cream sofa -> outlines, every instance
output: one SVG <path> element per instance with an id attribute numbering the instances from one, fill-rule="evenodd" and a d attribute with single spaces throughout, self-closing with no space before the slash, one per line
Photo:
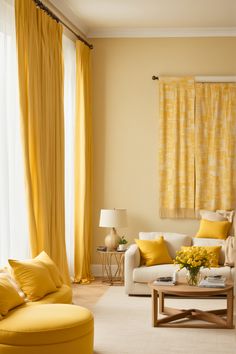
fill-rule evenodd
<path id="1" fill-rule="evenodd" d="M 141 266 L 140 263 L 141 258 L 138 246 L 136 244 L 132 244 L 125 253 L 125 270 L 124 274 L 125 290 L 126 294 L 131 295 L 147 295 L 152 294 L 147 284 L 160 276 L 172 276 L 174 272 L 177 272 L 177 281 L 185 278 L 186 272 L 185 268 L 178 272 L 179 266 L 174 264 L 164 264 L 152 266 Z M 181 246 L 209 246 L 222 245 L 221 249 L 219 262 L 220 266 L 218 268 L 202 269 L 201 272 L 204 275 L 214 275 L 219 274 L 225 276 L 228 280 L 233 280 L 234 274 L 234 269 L 228 266 L 224 266 L 225 260 L 225 240 L 200 238 L 191 237 L 184 234 L 160 232 L 139 232 L 139 238 L 143 240 L 151 240 L 156 238 L 154 237 L 163 235 L 170 255 L 174 259 L 176 255 L 176 251 L 180 250 Z"/>

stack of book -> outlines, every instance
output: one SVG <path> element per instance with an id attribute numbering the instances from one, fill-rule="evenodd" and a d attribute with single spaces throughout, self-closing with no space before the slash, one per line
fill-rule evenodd
<path id="1" fill-rule="evenodd" d="M 216 288 L 224 288 L 226 283 L 226 278 L 221 275 L 218 275 L 214 276 L 207 276 L 199 282 L 199 287 Z"/>
<path id="2" fill-rule="evenodd" d="M 176 280 L 175 276 L 165 276 L 167 277 L 161 276 L 163 277 L 159 277 L 152 283 L 155 285 L 163 285 L 168 286 L 168 285 L 172 286 L 176 284 Z"/>
<path id="3" fill-rule="evenodd" d="M 105 246 L 98 246 L 97 249 L 97 251 L 101 251 L 105 252 L 107 249 L 107 247 Z"/>

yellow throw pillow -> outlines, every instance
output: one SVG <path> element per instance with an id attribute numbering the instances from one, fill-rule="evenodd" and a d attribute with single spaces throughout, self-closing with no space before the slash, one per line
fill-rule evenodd
<path id="1" fill-rule="evenodd" d="M 11 284 L 22 298 L 25 299 L 26 297 L 24 293 L 15 279 L 14 279 L 12 271 L 10 265 L 8 268 L 6 267 L 2 269 L 0 269 L 0 276 L 2 277 L 6 277 Z"/>
<path id="2" fill-rule="evenodd" d="M 36 301 L 40 299 L 49 293 L 57 291 L 56 286 L 51 277 L 49 271 L 46 267 L 42 262 L 38 260 L 33 259 L 31 260 L 18 261 L 16 260 L 7 260 L 11 266 L 13 270 L 14 276 L 16 280 L 30 301 Z"/>
<path id="3" fill-rule="evenodd" d="M 209 238 L 222 239 L 226 239 L 231 225 L 232 224 L 228 221 L 211 221 L 203 219 L 200 222 L 200 227 L 198 232 L 195 237 L 200 238 Z"/>
<path id="4" fill-rule="evenodd" d="M 6 276 L 0 276 L 0 315 L 7 315 L 8 311 L 24 303 L 24 299 L 19 295 L 17 291 L 11 283 Z M 1 320 L 1 316 L 0 317 Z"/>
<path id="5" fill-rule="evenodd" d="M 63 283 L 62 284 L 62 279 L 59 271 L 56 265 L 53 261 L 47 254 L 45 251 L 42 251 L 39 255 L 34 258 L 35 259 L 40 261 L 45 265 L 49 272 L 51 276 L 51 277 L 55 284 L 57 288 L 61 287 Z"/>
<path id="6" fill-rule="evenodd" d="M 141 255 L 142 260 L 143 260 L 145 265 L 148 266 L 156 265 L 161 264 L 168 264 L 173 263 L 173 261 L 169 254 L 167 247 L 164 240 L 163 236 L 159 236 L 161 237 L 154 239 L 156 240 L 145 240 L 135 239 L 135 241 L 139 248 Z"/>
<path id="7" fill-rule="evenodd" d="M 213 267 L 219 267 L 219 260 L 221 248 L 221 246 L 190 246 L 192 247 L 200 249 L 204 249 L 207 252 L 210 259 L 210 266 Z M 183 246 L 182 245 L 181 250 L 185 250 L 191 247 Z"/>

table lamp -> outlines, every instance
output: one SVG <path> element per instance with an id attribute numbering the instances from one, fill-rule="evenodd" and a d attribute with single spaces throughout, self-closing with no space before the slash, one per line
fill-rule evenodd
<path id="1" fill-rule="evenodd" d="M 116 250 L 119 244 L 120 238 L 116 231 L 117 226 L 118 227 L 126 227 L 127 225 L 127 217 L 126 210 L 124 209 L 101 209 L 99 226 L 102 227 L 106 227 L 110 228 L 110 232 L 105 238 L 105 244 L 107 248 L 108 251 L 112 251 Z"/>

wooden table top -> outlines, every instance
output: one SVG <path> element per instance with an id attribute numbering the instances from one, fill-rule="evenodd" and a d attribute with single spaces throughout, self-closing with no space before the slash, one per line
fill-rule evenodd
<path id="1" fill-rule="evenodd" d="M 178 284 L 172 286 L 168 285 L 156 285 L 152 282 L 148 285 L 153 289 L 159 291 L 157 292 L 162 292 L 166 294 L 181 296 L 208 296 L 215 295 L 224 294 L 233 289 L 233 283 L 228 282 L 224 288 L 210 288 L 194 286 L 187 285 L 186 283 L 176 283 Z"/>

